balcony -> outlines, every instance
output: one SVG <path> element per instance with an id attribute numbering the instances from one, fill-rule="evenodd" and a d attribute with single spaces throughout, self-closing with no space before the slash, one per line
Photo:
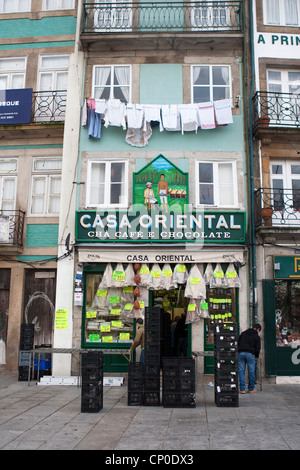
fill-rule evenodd
<path id="1" fill-rule="evenodd" d="M 258 91 L 253 98 L 253 125 L 254 131 L 269 128 L 299 128 L 300 126 L 300 95 L 291 93 L 268 92 Z"/>
<path id="2" fill-rule="evenodd" d="M 81 31 L 81 40 L 84 45 L 99 35 L 123 33 L 121 35 L 137 34 L 139 37 L 148 33 L 189 33 L 210 32 L 215 34 L 220 32 L 226 35 L 230 32 L 241 32 L 243 28 L 242 7 L 242 0 L 238 1 L 211 1 L 189 2 L 136 2 L 87 3 L 83 5 L 83 17 Z"/>
<path id="3" fill-rule="evenodd" d="M 61 137 L 63 136 L 66 108 L 67 90 L 56 90 L 54 91 L 36 91 L 32 92 L 31 116 L 30 120 L 31 122 L 27 124 L 12 124 L 0 125 L 0 138 L 4 140 L 16 139 L 25 137 L 39 137 L 43 138 L 51 136 L 54 137 Z"/>
<path id="4" fill-rule="evenodd" d="M 23 247 L 23 236 L 25 216 L 25 212 L 18 210 L 0 210 L 0 248 L 5 247 L 5 252 L 7 252 L 9 248 L 16 250 Z"/>
<path id="5" fill-rule="evenodd" d="M 255 193 L 254 203 L 255 205 L 255 223 L 256 227 L 264 228 L 271 227 L 295 229 L 300 229 L 300 189 L 285 189 L 259 188 Z"/>

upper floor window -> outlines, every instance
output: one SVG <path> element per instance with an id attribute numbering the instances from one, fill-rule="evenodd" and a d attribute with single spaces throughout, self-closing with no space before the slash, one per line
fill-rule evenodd
<path id="1" fill-rule="evenodd" d="M 92 207 L 103 206 L 126 207 L 128 203 L 128 161 L 88 161 L 87 188 L 87 206 Z"/>
<path id="2" fill-rule="evenodd" d="M 0 58 L 0 89 L 4 90 L 5 89 L 15 89 L 24 88 L 25 84 L 26 64 L 26 58 L 22 57 L 14 57 L 10 58 Z"/>
<path id="3" fill-rule="evenodd" d="M 299 26 L 299 11 L 300 4 L 299 0 L 264 0 L 264 23 L 267 24 L 272 25 L 295 26 Z"/>
<path id="4" fill-rule="evenodd" d="M 192 103 L 199 103 L 213 101 L 230 98 L 230 66 L 212 65 L 194 65 L 192 68 Z"/>
<path id="5" fill-rule="evenodd" d="M 93 96 L 97 99 L 119 99 L 123 102 L 129 102 L 131 98 L 131 70 L 130 66 L 110 65 L 106 66 L 94 66 L 93 87 Z"/>
<path id="6" fill-rule="evenodd" d="M 237 205 L 237 188 L 236 167 L 235 162 L 227 162 L 229 161 L 220 162 L 196 161 L 196 205 L 214 206 L 221 207 L 232 207 Z"/>
<path id="7" fill-rule="evenodd" d="M 18 161 L 15 157 L 15 159 L 1 159 L 0 162 L 0 209 L 3 211 L 11 211 L 15 210 L 16 197 L 17 177 Z"/>
<path id="8" fill-rule="evenodd" d="M 59 215 L 59 209 L 61 189 L 61 177 L 62 161 L 60 157 L 54 158 L 44 158 L 40 157 L 33 160 L 32 179 L 31 189 L 30 212 L 31 215 L 38 215 L 42 216 L 51 215 Z"/>
<path id="9" fill-rule="evenodd" d="M 31 0 L 0 0 L 0 13 L 11 13 L 26 12 L 31 11 Z"/>
<path id="10" fill-rule="evenodd" d="M 57 10 L 70 9 L 74 9 L 74 0 L 43 0 L 43 10 Z"/>

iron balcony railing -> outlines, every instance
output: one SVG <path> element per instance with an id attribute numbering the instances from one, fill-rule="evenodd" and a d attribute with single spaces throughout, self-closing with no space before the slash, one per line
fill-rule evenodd
<path id="1" fill-rule="evenodd" d="M 299 188 L 288 189 L 278 188 L 260 188 L 255 191 L 255 220 L 256 226 L 269 227 L 289 227 L 300 228 L 300 185 Z"/>
<path id="2" fill-rule="evenodd" d="M 31 122 L 57 122 L 65 120 L 66 106 L 66 102 L 67 94 L 66 90 L 58 90 L 54 91 L 37 91 L 33 92 L 32 103 Z"/>
<path id="3" fill-rule="evenodd" d="M 253 123 L 254 129 L 265 127 L 300 127 L 300 94 L 290 93 L 272 92 L 258 91 L 253 98 Z"/>
<path id="4" fill-rule="evenodd" d="M 25 212 L 20 210 L 0 210 L 0 246 L 4 245 L 22 247 L 23 245 L 23 236 L 25 217 Z"/>
<path id="5" fill-rule="evenodd" d="M 148 33 L 167 32 L 232 31 L 241 33 L 243 20 L 242 15 L 242 0 L 238 1 L 210 1 L 188 2 L 125 2 L 114 1 L 102 3 L 87 3 L 83 5 L 83 11 L 82 34 L 122 32 Z"/>

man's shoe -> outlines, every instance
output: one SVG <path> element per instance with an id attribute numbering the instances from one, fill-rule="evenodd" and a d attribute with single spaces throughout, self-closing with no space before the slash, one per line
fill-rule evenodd
<path id="1" fill-rule="evenodd" d="M 249 393 L 256 393 L 258 391 L 254 389 L 254 390 L 249 391 Z"/>
<path id="2" fill-rule="evenodd" d="M 241 394 L 245 394 L 247 392 L 243 391 L 238 392 Z"/>

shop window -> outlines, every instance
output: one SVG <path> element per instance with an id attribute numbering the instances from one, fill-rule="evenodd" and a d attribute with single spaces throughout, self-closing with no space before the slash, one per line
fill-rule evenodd
<path id="1" fill-rule="evenodd" d="M 194 65 L 192 68 L 192 103 L 198 103 L 221 100 L 230 98 L 230 66 L 215 65 L 211 66 L 205 65 Z"/>
<path id="2" fill-rule="evenodd" d="M 85 284 L 85 305 L 84 342 L 92 345 L 99 344 L 105 347 L 109 345 L 117 346 L 123 344 L 128 348 L 134 339 L 133 334 L 133 319 L 128 320 L 126 313 L 132 310 L 134 301 L 133 286 L 129 287 L 112 288 L 101 287 L 101 283 L 103 279 L 103 274 L 97 273 L 87 273 Z"/>
<path id="3" fill-rule="evenodd" d="M 207 291 L 207 295 L 208 309 L 210 318 L 206 320 L 206 344 L 209 345 L 214 343 L 214 338 L 215 326 L 220 323 L 227 322 L 237 322 L 235 305 L 236 305 L 235 293 L 235 289 L 229 288 L 224 289 L 222 288 L 216 288 L 212 289 L 210 287 Z"/>
<path id="4" fill-rule="evenodd" d="M 88 173 L 87 178 L 88 182 L 87 187 L 87 207 L 105 207 L 109 206 L 120 207 L 127 207 L 128 199 L 128 164 L 124 161 L 108 161 L 104 162 L 88 161 Z"/>
<path id="5" fill-rule="evenodd" d="M 0 13 L 9 13 L 26 12 L 31 11 L 31 0 L 0 0 Z"/>
<path id="6" fill-rule="evenodd" d="M 26 61 L 26 57 L 15 57 L 11 58 L 4 58 L 0 59 L 0 90 L 11 89 L 17 89 L 24 88 L 25 84 Z"/>
<path id="7" fill-rule="evenodd" d="M 276 308 L 275 312 L 276 318 L 276 343 L 277 347 L 281 347 L 294 346 L 300 343 L 300 282 L 287 280 L 275 280 L 275 302 Z"/>
<path id="8" fill-rule="evenodd" d="M 264 24 L 273 25 L 299 26 L 299 0 L 264 0 Z"/>
<path id="9" fill-rule="evenodd" d="M 196 164 L 196 205 L 200 205 L 222 207 L 232 207 L 237 205 L 237 188 L 236 167 L 235 162 L 212 162 L 198 161 Z"/>
<path id="10" fill-rule="evenodd" d="M 130 83 L 131 81 L 131 71 L 130 66 L 109 65 L 107 66 L 94 66 L 93 83 L 93 97 L 96 99 L 118 99 L 122 102 L 126 103 L 130 101 L 131 89 Z"/>
<path id="11" fill-rule="evenodd" d="M 31 190 L 30 211 L 31 215 L 47 216 L 48 215 L 58 215 L 59 211 L 61 188 L 61 174 L 62 162 L 61 158 L 36 158 L 33 162 L 33 169 Z"/>

